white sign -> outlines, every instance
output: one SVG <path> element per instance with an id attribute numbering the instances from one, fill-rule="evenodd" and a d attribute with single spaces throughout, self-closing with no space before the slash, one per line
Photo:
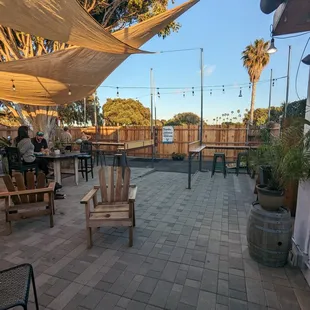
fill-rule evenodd
<path id="1" fill-rule="evenodd" d="M 163 129 L 163 133 L 162 135 L 163 139 L 163 143 L 173 143 L 174 141 L 174 127 L 172 126 L 164 126 Z"/>

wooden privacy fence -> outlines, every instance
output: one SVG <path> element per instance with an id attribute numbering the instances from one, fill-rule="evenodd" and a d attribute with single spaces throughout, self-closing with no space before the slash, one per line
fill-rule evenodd
<path id="1" fill-rule="evenodd" d="M 170 144 L 163 143 L 162 135 L 163 127 L 156 127 L 155 133 L 156 149 L 156 158 L 171 158 L 172 152 L 188 154 L 189 143 L 199 140 L 199 126 L 193 125 L 189 125 L 187 126 L 174 126 L 174 141 Z M 247 128 L 241 125 L 232 125 L 228 126 L 214 125 L 208 125 L 203 127 L 203 144 L 210 144 L 237 145 L 244 145 L 247 141 Z M 132 126 L 120 127 L 107 126 L 103 127 L 99 127 L 97 134 L 98 141 L 123 142 L 148 140 L 151 139 L 151 134 L 150 127 L 146 126 Z M 74 141 L 81 138 L 81 132 L 84 130 L 87 134 L 92 136 L 91 141 L 96 141 L 96 132 L 95 127 L 82 128 L 72 127 L 70 130 Z M 151 157 L 152 152 L 150 147 L 128 152 L 128 156 L 147 157 Z M 0 137 L 4 137 L 11 136 L 13 139 L 17 134 L 17 128 L 0 127 Z M 205 159 L 213 157 L 214 150 L 204 150 L 203 155 Z M 225 151 L 227 158 L 232 158 L 236 156 L 236 151 L 229 150 Z M 61 130 L 57 130 L 57 136 L 60 136 Z"/>

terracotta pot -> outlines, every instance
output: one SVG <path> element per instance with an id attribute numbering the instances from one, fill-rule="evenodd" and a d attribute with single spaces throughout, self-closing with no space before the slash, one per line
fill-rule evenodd
<path id="1" fill-rule="evenodd" d="M 277 191 L 268 189 L 266 186 L 262 185 L 257 185 L 256 187 L 258 196 L 258 200 L 260 204 L 265 210 L 272 211 L 276 211 L 281 207 L 283 207 L 284 203 L 284 191 Z"/>

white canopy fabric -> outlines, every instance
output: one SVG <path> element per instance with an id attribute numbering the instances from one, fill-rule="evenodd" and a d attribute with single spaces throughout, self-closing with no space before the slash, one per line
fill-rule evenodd
<path id="1" fill-rule="evenodd" d="M 103 52 L 119 54 L 123 54 L 142 53 L 139 49 L 134 48 L 120 41 L 101 26 L 96 20 L 92 18 L 76 0 L 0 0 L 0 25 L 10 27 L 10 28 L 51 40 L 58 41 Z"/>
<path id="2" fill-rule="evenodd" d="M 8 62 L 0 64 L 0 98 L 13 102 L 31 105 L 44 106 L 52 106 L 66 104 L 79 100 L 93 93 L 97 88 L 128 56 L 128 54 L 118 54 L 104 53 L 81 47 L 72 47 L 67 49 L 50 54 L 26 59 Z M 114 33 L 113 36 L 119 40 L 136 48 L 138 48 L 162 30 L 166 26 L 182 14 L 200 0 L 192 0 L 175 8 L 133 26 Z M 135 72 L 128 72 L 128 75 L 133 74 L 134 76 Z M 13 83 L 15 87 L 13 91 Z"/>

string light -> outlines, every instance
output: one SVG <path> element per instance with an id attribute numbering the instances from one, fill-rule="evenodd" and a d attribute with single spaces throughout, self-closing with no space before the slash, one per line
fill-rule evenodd
<path id="1" fill-rule="evenodd" d="M 15 91 L 16 91 L 16 87 L 15 86 L 13 78 L 11 81 L 12 81 L 12 90 Z"/>
<path id="2" fill-rule="evenodd" d="M 68 89 L 68 95 L 71 96 L 72 94 L 70 87 L 70 83 Z"/>
<path id="3" fill-rule="evenodd" d="M 185 98 L 185 91 L 183 91 L 183 98 Z"/>
<path id="4" fill-rule="evenodd" d="M 251 88 L 251 83 L 249 83 L 249 91 Z"/>
<path id="5" fill-rule="evenodd" d="M 241 98 L 242 96 L 242 88 L 240 87 L 239 97 Z"/>
<path id="6" fill-rule="evenodd" d="M 160 95 L 159 88 L 157 88 L 157 93 L 158 99 L 160 99 Z"/>
<path id="7" fill-rule="evenodd" d="M 212 96 L 212 88 L 210 91 L 210 95 Z"/>
<path id="8" fill-rule="evenodd" d="M 274 88 L 275 83 L 275 79 L 273 79 L 272 81 L 272 85 Z"/>
<path id="9" fill-rule="evenodd" d="M 117 93 L 116 94 L 118 98 L 119 96 L 119 87 L 115 88 L 117 89 Z"/>
<path id="10" fill-rule="evenodd" d="M 192 87 L 192 96 L 196 95 L 195 94 L 194 87 Z"/>
<path id="11" fill-rule="evenodd" d="M 224 95 L 225 93 L 225 86 L 223 84 L 222 88 L 223 87 L 222 91 Z"/>

